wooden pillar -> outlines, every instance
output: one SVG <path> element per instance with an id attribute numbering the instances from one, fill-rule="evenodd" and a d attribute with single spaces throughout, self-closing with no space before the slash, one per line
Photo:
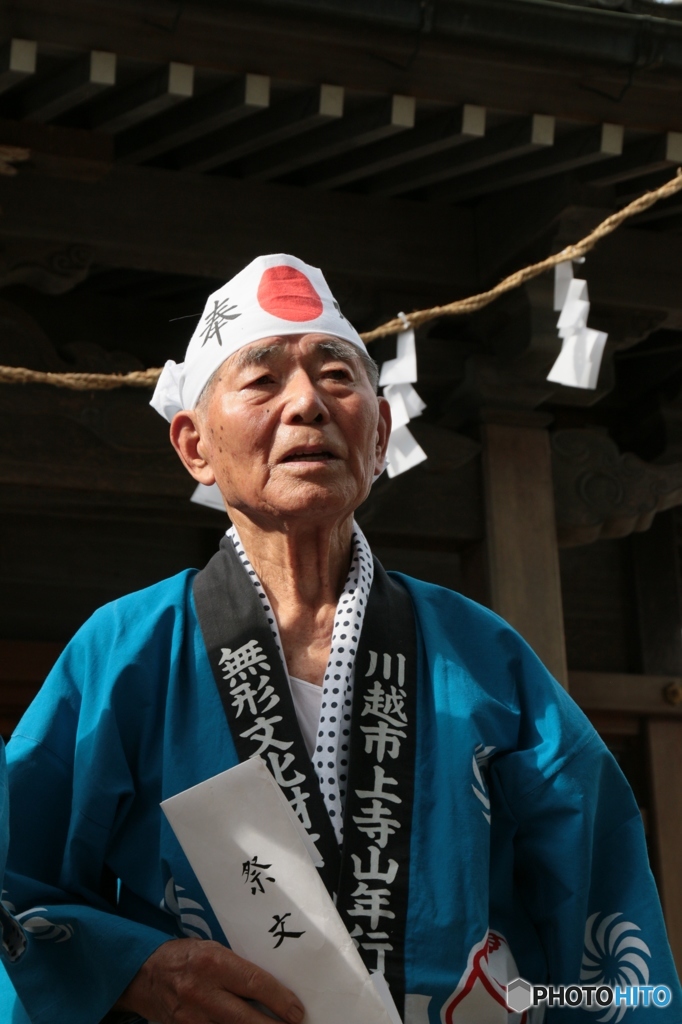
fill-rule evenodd
<path id="1" fill-rule="evenodd" d="M 641 667 L 644 674 L 661 674 L 682 675 L 682 598 L 675 512 L 671 510 L 657 515 L 648 531 L 636 534 L 632 538 L 640 635 Z"/>
<path id="2" fill-rule="evenodd" d="M 497 414 L 482 425 L 487 547 L 492 608 L 517 629 L 533 648 L 546 666 L 564 687 L 568 684 L 561 591 L 549 438 L 546 428 L 547 418 L 538 413 L 509 413 L 504 420 Z"/>
<path id="3" fill-rule="evenodd" d="M 657 515 L 649 531 L 633 536 L 633 549 L 643 672 L 651 674 L 682 676 L 682 595 L 675 513 L 671 511 Z M 678 971 L 682 975 L 682 877 L 680 854 L 682 843 L 682 721 L 649 718 L 647 724 L 650 781 L 652 834 L 657 878 L 670 941 Z"/>
<path id="4" fill-rule="evenodd" d="M 678 973 L 682 976 L 682 872 L 681 867 L 682 831 L 682 722 L 675 720 L 651 719 L 647 723 L 651 788 L 653 812 L 650 816 L 654 833 L 656 874 L 670 942 Z"/>

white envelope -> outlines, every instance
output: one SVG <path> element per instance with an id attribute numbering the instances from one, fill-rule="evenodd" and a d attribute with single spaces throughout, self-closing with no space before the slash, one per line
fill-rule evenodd
<path id="1" fill-rule="evenodd" d="M 253 758 L 165 801 L 161 805 L 234 952 L 262 967 L 296 993 L 306 1009 L 304 1024 L 401 1024 L 387 987 L 380 992 L 382 976 L 376 978 L 368 972 L 313 863 L 301 833 L 304 829 L 295 817 L 283 793 L 260 758 Z"/>

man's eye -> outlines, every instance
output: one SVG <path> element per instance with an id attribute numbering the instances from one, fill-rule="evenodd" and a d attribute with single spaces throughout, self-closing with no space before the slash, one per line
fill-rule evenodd
<path id="1" fill-rule="evenodd" d="M 272 383 L 274 379 L 271 374 L 263 374 L 255 379 L 248 382 L 247 387 L 255 387 L 263 385 Z"/>
<path id="2" fill-rule="evenodd" d="M 333 368 L 322 371 L 326 377 L 336 380 L 349 380 L 351 376 L 349 370 L 345 368 Z"/>

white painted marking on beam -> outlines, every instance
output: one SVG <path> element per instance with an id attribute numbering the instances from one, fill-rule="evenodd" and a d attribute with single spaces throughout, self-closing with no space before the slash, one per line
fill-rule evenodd
<path id="1" fill-rule="evenodd" d="M 12 39 L 10 44 L 9 67 L 9 71 L 25 74 L 31 74 L 35 73 L 36 67 L 37 43 L 31 40 L 17 39 Z"/>
<path id="2" fill-rule="evenodd" d="M 554 145 L 556 118 L 550 115 L 534 114 L 532 120 L 531 142 L 535 145 L 542 146 L 550 146 Z"/>
<path id="3" fill-rule="evenodd" d="M 666 135 L 666 159 L 675 163 L 682 163 L 682 133 L 671 131 Z"/>
<path id="4" fill-rule="evenodd" d="M 402 95 L 393 95 L 392 100 L 391 124 L 407 128 L 414 128 L 416 108 L 416 98 Z"/>
<path id="5" fill-rule="evenodd" d="M 168 94 L 188 98 L 192 97 L 194 88 L 194 66 L 177 62 L 170 62 L 168 72 Z"/>
<path id="6" fill-rule="evenodd" d="M 344 88 L 336 85 L 323 84 L 320 88 L 319 109 L 319 114 L 332 118 L 339 118 L 343 116 L 344 106 Z"/>
<path id="7" fill-rule="evenodd" d="M 117 61 L 116 54 L 104 51 L 100 51 L 92 50 L 90 56 L 90 82 L 94 84 L 111 86 L 115 85 L 116 79 L 116 65 Z"/>
<path id="8" fill-rule="evenodd" d="M 245 87 L 245 104 L 249 106 L 267 108 L 270 104 L 270 80 L 269 76 L 248 73 L 246 76 Z"/>
<path id="9" fill-rule="evenodd" d="M 604 123 L 602 127 L 600 151 L 605 154 L 616 156 L 622 155 L 624 134 L 624 129 L 622 125 Z"/>
<path id="10" fill-rule="evenodd" d="M 462 111 L 462 117 L 461 134 L 474 137 L 484 137 L 486 129 L 486 107 L 469 104 L 464 104 Z"/>

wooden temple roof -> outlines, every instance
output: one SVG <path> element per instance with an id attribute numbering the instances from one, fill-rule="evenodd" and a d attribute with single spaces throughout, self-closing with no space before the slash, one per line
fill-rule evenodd
<path id="1" fill-rule="evenodd" d="M 128 370 L 180 357 L 207 293 L 260 252 L 288 250 L 323 268 L 348 317 L 362 330 L 407 310 L 449 301 L 495 284 L 503 274 L 564 247 L 641 192 L 671 177 L 682 162 L 682 18 L 674 6 L 636 0 L 553 3 L 536 0 L 455 0 L 175 2 L 13 0 L 0 10 L 0 147 L 26 147 L 31 158 L 0 168 L 0 363 L 50 370 Z M 492 416 L 538 417 L 551 426 L 559 539 L 573 545 L 646 528 L 656 511 L 682 502 L 677 396 L 682 382 L 682 199 L 675 197 L 627 224 L 590 254 L 584 268 L 592 303 L 590 325 L 610 332 L 599 386 L 590 392 L 549 384 L 545 377 L 559 350 L 550 279 L 540 279 L 474 316 L 437 322 L 419 333 L 419 389 L 429 408 L 413 430 L 430 456 L 423 467 L 377 488 L 361 515 L 374 541 L 422 551 L 458 550 L 483 536 L 485 515 L 480 478 L 480 425 Z M 192 488 L 143 392 L 75 393 L 40 387 L 1 387 L 6 427 L 0 440 L 1 510 L 14 522 L 23 516 L 89 517 L 95 531 L 103 520 L 174 524 L 178 530 L 218 530 L 219 515 L 187 503 Z M 378 361 L 392 356 L 394 341 L 372 347 Z M 196 537 L 179 558 L 182 565 L 196 549 Z"/>

